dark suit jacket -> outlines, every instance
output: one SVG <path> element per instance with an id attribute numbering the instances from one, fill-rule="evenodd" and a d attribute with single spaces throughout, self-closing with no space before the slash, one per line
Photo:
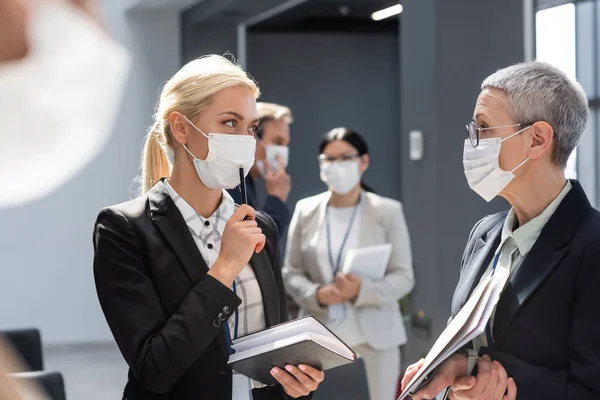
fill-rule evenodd
<path id="1" fill-rule="evenodd" d="M 585 400 L 600 399 L 600 213 L 592 208 L 580 184 L 572 180 L 573 187 L 541 232 L 540 236 L 503 293 L 497 306 L 494 328 L 494 343 L 480 352 L 501 363 L 516 381 L 519 400 Z M 501 232 L 507 212 L 485 217 L 472 230 L 462 261 L 460 279 L 452 301 L 452 317 L 457 314 L 489 265 L 500 242 Z"/>
<path id="2" fill-rule="evenodd" d="M 227 367 L 228 351 L 223 326 L 242 301 L 231 290 L 207 274 L 208 268 L 195 243 L 182 216 L 161 181 L 145 195 L 128 202 L 103 209 L 98 216 L 94 231 L 94 273 L 99 300 L 109 326 L 124 357 L 130 368 L 123 399 L 200 400 L 231 400 L 231 370 Z M 262 291 L 266 324 L 270 326 L 286 321 L 288 317 L 281 274 L 277 229 L 269 217 L 259 211 L 255 218 L 267 238 L 265 249 L 250 260 Z M 289 399 L 279 386 L 254 391 L 254 400 Z"/>
<path id="3" fill-rule="evenodd" d="M 256 191 L 256 186 L 253 178 L 249 174 L 246 179 L 248 205 L 269 215 L 275 222 L 281 237 L 285 234 L 291 219 L 290 212 L 287 206 L 282 200 L 275 196 L 268 195 L 265 202 L 261 208 L 258 208 L 258 201 Z M 227 191 L 238 205 L 242 203 L 240 186 Z"/>

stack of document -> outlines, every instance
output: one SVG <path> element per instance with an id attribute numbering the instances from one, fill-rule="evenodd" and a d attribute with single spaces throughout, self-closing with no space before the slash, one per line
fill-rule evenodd
<path id="1" fill-rule="evenodd" d="M 408 384 L 398 400 L 403 400 L 408 396 L 415 393 L 427 384 L 433 378 L 428 376 L 432 371 L 447 359 L 475 338 L 484 333 L 486 325 L 489 320 L 508 279 L 508 271 L 503 268 L 497 268 L 495 273 L 491 274 L 478 285 L 467 302 L 438 338 L 425 359 L 424 365 Z"/>
<path id="2" fill-rule="evenodd" d="M 309 316 L 281 324 L 262 331 L 251 334 L 233 341 L 232 348 L 236 351 L 229 359 L 228 365 L 234 370 L 254 380 L 268 385 L 272 385 L 277 383 L 269 372 L 275 366 L 283 369 L 287 364 L 296 366 L 300 364 L 308 365 L 323 371 L 355 361 L 357 356 L 351 349 L 323 325 L 313 318 Z"/>
<path id="3" fill-rule="evenodd" d="M 380 280 L 384 277 L 390 258 L 393 245 L 389 244 L 378 245 L 348 250 L 345 256 L 342 271 L 347 274 L 351 273 L 375 281 Z"/>

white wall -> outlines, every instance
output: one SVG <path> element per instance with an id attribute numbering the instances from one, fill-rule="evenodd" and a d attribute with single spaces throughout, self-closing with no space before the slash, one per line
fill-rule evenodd
<path id="1" fill-rule="evenodd" d="M 132 2 L 124 0 L 104 0 L 101 5 L 108 29 L 132 51 L 133 69 L 113 135 L 105 150 L 81 173 L 65 186 L 45 199 L 25 206 L 0 212 L 0 329 L 34 326 L 41 329 L 45 343 L 87 342 L 113 340 L 97 302 L 92 271 L 92 229 L 98 210 L 104 206 L 128 200 L 132 196 L 133 180 L 137 173 L 145 130 L 150 123 L 159 86 L 180 67 L 180 35 L 179 10 L 171 9 L 125 11 Z"/>

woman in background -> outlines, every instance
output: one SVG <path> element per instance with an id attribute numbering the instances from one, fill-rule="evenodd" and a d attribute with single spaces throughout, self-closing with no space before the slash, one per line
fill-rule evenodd
<path id="1" fill-rule="evenodd" d="M 237 207 L 225 190 L 237 186 L 240 181 L 239 167 L 243 167 L 246 175 L 254 162 L 255 142 L 254 135 L 258 122 L 256 104 L 259 89 L 241 68 L 222 57 L 213 55 L 195 60 L 187 64 L 166 83 L 161 93 L 152 129 L 148 135 L 143 158 L 143 195 L 131 201 L 103 209 L 98 217 L 94 232 L 94 272 L 98 296 L 105 316 L 117 343 L 130 369 L 123 400 L 280 400 L 302 397 L 314 391 L 323 377 L 323 373 L 305 365 L 287 365 L 284 369 L 272 368 L 271 373 L 280 385 L 266 387 L 232 371 L 227 364 L 233 339 L 288 320 L 278 247 L 278 231 L 272 219 L 246 205 Z M 173 160 L 172 171 L 167 155 Z"/>
<path id="2" fill-rule="evenodd" d="M 414 283 L 409 236 L 401 204 L 397 201 L 374 194 L 362 182 L 362 176 L 369 165 L 368 145 L 358 133 L 345 128 L 335 128 L 325 136 L 319 146 L 319 159 L 322 179 L 329 191 L 298 202 L 291 222 L 283 273 L 286 290 L 301 307 L 301 315 L 311 314 L 323 322 L 362 357 L 366 365 L 371 400 L 394 400 L 400 369 L 399 346 L 406 342 L 406 334 L 398 301 L 412 290 Z M 391 257 L 384 276 L 381 280 L 373 281 L 355 275 L 339 272 L 345 255 L 349 249 L 385 244 L 392 244 Z"/>

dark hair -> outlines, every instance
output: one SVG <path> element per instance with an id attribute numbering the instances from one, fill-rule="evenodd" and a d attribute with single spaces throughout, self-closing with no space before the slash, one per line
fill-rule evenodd
<path id="1" fill-rule="evenodd" d="M 264 131 L 264 127 L 267 122 L 273 121 L 276 119 L 274 118 L 270 117 L 260 118 L 256 132 L 256 135 L 258 139 L 262 139 L 263 137 Z"/>
<path id="2" fill-rule="evenodd" d="M 357 132 L 351 129 L 343 127 L 339 127 L 333 129 L 324 135 L 319 145 L 319 155 L 322 154 L 326 146 L 335 141 L 341 140 L 346 142 L 356 149 L 359 156 L 362 156 L 369 153 L 368 145 L 361 135 Z M 374 189 L 372 188 L 363 181 L 361 181 L 361 187 L 364 191 L 375 193 Z"/>

